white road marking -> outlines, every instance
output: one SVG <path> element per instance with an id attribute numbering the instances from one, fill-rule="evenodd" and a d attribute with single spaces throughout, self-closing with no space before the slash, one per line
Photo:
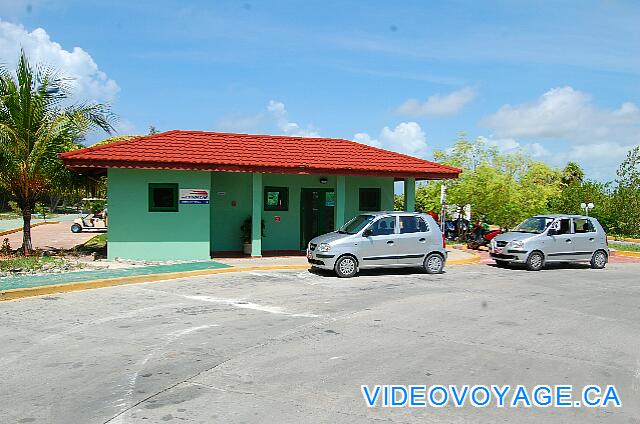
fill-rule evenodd
<path id="1" fill-rule="evenodd" d="M 218 298 L 200 295 L 185 295 L 177 294 L 177 295 L 187 299 L 203 301 L 206 302 L 224 304 L 238 308 L 255 310 L 270 313 L 298 317 L 306 317 L 311 318 L 318 317 L 318 315 L 307 313 L 295 313 L 287 312 L 284 308 L 277 306 L 267 306 L 241 300 L 242 299 L 236 299 Z"/>

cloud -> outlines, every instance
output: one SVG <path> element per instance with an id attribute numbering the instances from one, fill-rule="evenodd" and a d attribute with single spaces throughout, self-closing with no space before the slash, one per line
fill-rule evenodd
<path id="1" fill-rule="evenodd" d="M 38 63 L 55 68 L 63 75 L 75 79 L 71 82 L 74 97 L 79 100 L 112 101 L 115 97 L 119 90 L 118 85 L 103 72 L 88 53 L 80 47 L 75 47 L 70 51 L 63 49 L 59 43 L 53 42 L 44 29 L 37 28 L 29 33 L 23 26 L 0 20 L 0 60 L 11 69 L 17 64 L 21 47 L 25 50 L 32 64 Z"/>
<path id="2" fill-rule="evenodd" d="M 569 86 L 549 90 L 533 102 L 516 105 L 504 105 L 496 112 L 483 120 L 482 124 L 494 130 L 497 137 L 510 137 L 563 139 L 585 143 L 594 143 L 616 139 L 628 142 L 639 141 L 638 130 L 640 123 L 640 109 L 634 103 L 628 102 L 623 103 L 618 109 L 611 110 L 601 109 L 593 105 L 591 95 L 577 90 Z"/>
<path id="3" fill-rule="evenodd" d="M 297 123 L 290 120 L 289 115 L 284 103 L 274 100 L 270 100 L 265 109 L 253 115 L 246 116 L 240 115 L 228 115 L 221 118 L 216 121 L 215 126 L 217 130 L 229 132 L 248 133 L 254 133 L 258 132 L 273 133 L 274 125 L 281 134 L 290 136 L 311 137 L 320 137 L 318 130 L 310 125 L 304 127 Z"/>
<path id="4" fill-rule="evenodd" d="M 606 181 L 615 179 L 615 171 L 626 155 L 634 146 L 616 142 L 604 142 L 586 145 L 582 144 L 571 144 L 567 146 L 561 146 L 551 141 L 541 142 L 520 142 L 512 138 L 495 138 L 479 136 L 486 144 L 495 146 L 503 153 L 510 153 L 518 151 L 522 151 L 528 154 L 533 158 L 547 163 L 552 166 L 563 167 L 570 161 L 579 163 L 587 172 L 589 178 Z"/>
<path id="5" fill-rule="evenodd" d="M 306 137 L 320 137 L 318 132 L 310 126 L 305 129 L 295 122 L 289 121 L 288 113 L 283 103 L 274 100 L 270 100 L 266 110 L 276 119 L 277 127 L 286 135 Z"/>
<path id="6" fill-rule="evenodd" d="M 354 135 L 353 140 L 365 144 L 418 157 L 425 157 L 429 153 L 426 136 L 419 124 L 415 122 L 404 122 L 399 124 L 393 129 L 386 127 L 383 128 L 378 138 L 373 138 L 367 133 L 358 133 Z"/>
<path id="7" fill-rule="evenodd" d="M 640 143 L 640 108 L 633 102 L 624 102 L 618 108 L 608 109 L 595 106 L 591 95 L 568 86 L 550 89 L 532 102 L 515 105 L 504 105 L 493 114 L 483 119 L 482 124 L 494 131 L 488 140 L 512 140 L 535 157 L 553 165 L 562 166 L 569 161 L 576 161 L 583 165 L 593 179 L 614 179 L 614 171 L 624 158 L 627 151 Z"/>
<path id="8" fill-rule="evenodd" d="M 435 94 L 429 97 L 422 103 L 416 99 L 409 99 L 397 108 L 396 112 L 401 115 L 418 116 L 441 116 L 452 115 L 458 112 L 476 96 L 476 91 L 469 87 L 465 87 L 459 90 L 446 94 Z"/>
<path id="9" fill-rule="evenodd" d="M 261 112 L 251 116 L 230 115 L 225 116 L 217 120 L 215 124 L 216 130 L 225 132 L 242 133 L 252 133 L 259 132 L 259 128 L 265 123 L 265 113 Z"/>
<path id="10" fill-rule="evenodd" d="M 522 144 L 513 138 L 491 138 L 480 136 L 478 138 L 488 145 L 497 147 L 501 153 L 511 153 L 519 151 L 522 151 L 528 154 L 535 159 L 546 160 L 552 156 L 550 151 L 540 143 L 530 143 Z"/>

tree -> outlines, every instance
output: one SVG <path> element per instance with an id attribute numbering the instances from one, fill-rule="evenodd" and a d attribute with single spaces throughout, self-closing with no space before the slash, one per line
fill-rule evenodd
<path id="1" fill-rule="evenodd" d="M 547 212 L 547 202 L 560 191 L 561 172 L 541 162 L 533 160 L 523 150 L 509 153 L 501 153 L 496 146 L 488 145 L 485 140 L 480 138 L 471 143 L 462 132 L 452 148 L 446 151 L 435 151 L 434 156 L 435 160 L 451 166 L 459 167 L 463 170 L 459 179 L 447 182 L 448 188 L 448 203 L 460 205 L 471 204 L 473 215 L 479 218 L 484 216 L 488 222 L 505 227 L 512 227 L 527 217 L 535 214 Z M 429 182 L 418 187 L 416 193 L 416 206 L 422 210 L 439 210 L 440 186 L 443 182 Z"/>
<path id="2" fill-rule="evenodd" d="M 612 212 L 616 221 L 615 231 L 624 235 L 640 235 L 640 146 L 638 146 L 629 151 L 625 159 L 620 165 L 617 171 L 616 187 L 611 197 L 612 207 Z"/>
<path id="3" fill-rule="evenodd" d="M 71 93 L 70 80 L 60 75 L 55 71 L 40 65 L 34 67 L 29 62 L 24 52 L 22 51 L 15 73 L 4 66 L 0 66 L 0 185 L 8 191 L 16 201 L 22 212 L 23 222 L 23 254 L 28 255 L 32 250 L 30 227 L 32 213 L 39 198 L 58 183 L 71 177 L 57 154 L 81 147 L 80 142 L 88 131 L 99 128 L 109 133 L 113 128 L 107 105 L 95 103 L 68 104 Z"/>
<path id="4" fill-rule="evenodd" d="M 569 185 L 573 183 L 581 183 L 584 179 L 585 174 L 581 167 L 577 163 L 573 162 L 568 162 L 564 169 L 562 173 L 562 183 L 565 185 Z"/>

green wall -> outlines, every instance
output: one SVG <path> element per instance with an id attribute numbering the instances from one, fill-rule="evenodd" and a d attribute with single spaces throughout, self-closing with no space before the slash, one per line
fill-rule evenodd
<path id="1" fill-rule="evenodd" d="M 247 217 L 251 216 L 252 200 L 252 184 L 251 173 L 229 173 L 213 172 L 211 176 L 211 212 L 210 217 L 211 221 L 210 230 L 210 251 L 242 251 L 242 233 L 240 228 Z"/>
<path id="2" fill-rule="evenodd" d="M 108 169 L 108 218 L 109 222 L 108 239 L 108 259 L 120 258 L 141 260 L 206 259 L 210 258 L 210 205 L 202 204 L 179 204 L 179 212 L 148 212 L 148 183 L 178 183 L 180 188 L 190 188 L 209 189 L 211 182 L 210 172 L 185 171 Z"/>
<path id="3" fill-rule="evenodd" d="M 108 259 L 118 258 L 143 260 L 208 259 L 211 251 L 242 251 L 242 244 L 240 228 L 245 219 L 251 215 L 252 191 L 252 173 L 227 173 L 213 172 L 109 169 L 108 175 L 109 242 L 108 247 Z M 327 176 L 327 184 L 320 184 L 320 175 L 301 175 L 263 174 L 263 186 L 289 187 L 289 211 L 261 211 L 265 224 L 265 236 L 262 241 L 262 250 L 298 250 L 300 241 L 300 197 L 303 188 L 336 188 L 336 176 Z M 148 183 L 178 183 L 180 188 L 211 189 L 210 205 L 200 205 L 180 204 L 178 212 L 148 212 Z M 345 177 L 346 220 L 358 214 L 359 187 L 381 187 L 381 206 L 383 210 L 393 210 L 393 179 L 381 177 Z M 280 215 L 280 222 L 274 219 Z"/>
<path id="4" fill-rule="evenodd" d="M 251 215 L 251 173 L 212 173 L 211 251 L 242 251 L 242 244 L 240 228 L 245 219 Z M 300 200 L 302 188 L 336 188 L 336 176 L 327 176 L 327 184 L 320 184 L 320 175 L 263 174 L 263 186 L 289 187 L 289 211 L 262 211 L 262 216 L 265 222 L 265 236 L 262 241 L 262 250 L 299 250 L 300 228 Z M 346 219 L 348 220 L 358 214 L 359 194 L 359 187 L 381 188 L 381 205 L 383 210 L 393 210 L 393 179 L 381 177 L 346 177 Z M 275 216 L 280 216 L 280 221 L 275 220 Z"/>

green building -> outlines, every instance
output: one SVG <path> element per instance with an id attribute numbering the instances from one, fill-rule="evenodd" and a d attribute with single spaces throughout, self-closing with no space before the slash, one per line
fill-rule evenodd
<path id="1" fill-rule="evenodd" d="M 243 253 L 243 249 L 253 256 L 300 253 L 312 237 L 334 230 L 361 212 L 393 209 L 394 181 L 403 181 L 407 210 L 414 209 L 416 180 L 457 178 L 460 170 L 409 156 L 384 150 L 347 140 L 219 133 L 176 130 L 69 152 L 61 155 L 66 166 L 80 173 L 108 176 L 108 257 L 146 260 L 199 259 Z"/>

